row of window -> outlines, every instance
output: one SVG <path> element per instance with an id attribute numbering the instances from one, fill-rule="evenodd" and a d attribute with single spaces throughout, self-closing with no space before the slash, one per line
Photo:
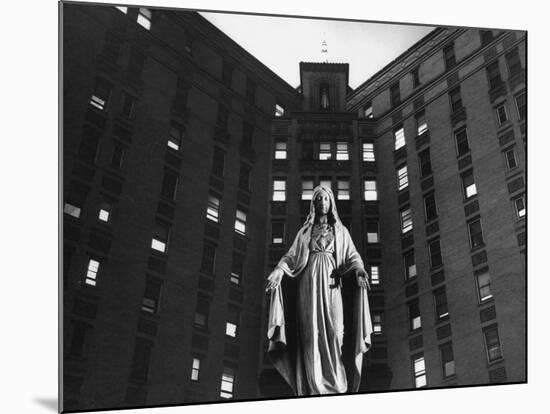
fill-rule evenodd
<path id="1" fill-rule="evenodd" d="M 334 143 L 330 142 L 319 142 L 316 159 L 323 161 L 336 159 L 338 161 L 349 161 L 349 142 L 338 142 Z M 273 157 L 276 160 L 284 160 L 288 158 L 288 152 L 287 141 L 277 140 L 275 143 Z M 362 143 L 362 160 L 365 162 L 375 162 L 374 143 Z"/>
<path id="2" fill-rule="evenodd" d="M 207 296 L 203 294 L 199 294 L 197 300 L 196 308 L 194 318 L 194 326 L 203 329 L 207 329 L 209 325 L 211 299 Z M 236 338 L 239 332 L 238 330 L 240 318 L 240 308 L 229 304 L 226 315 L 225 335 L 232 338 Z"/>
<path id="3" fill-rule="evenodd" d="M 287 200 L 286 189 L 287 178 L 274 178 L 273 181 L 272 201 L 283 202 Z M 364 191 L 363 195 L 365 201 L 376 201 L 378 197 L 376 181 L 371 179 L 364 179 Z M 350 183 L 349 179 L 337 179 L 337 200 L 350 200 Z M 311 200 L 313 188 L 314 188 L 315 180 L 311 179 L 306 179 L 302 181 L 302 189 L 301 200 Z M 332 179 L 319 179 L 319 185 L 327 186 L 332 189 Z"/>
<path id="4" fill-rule="evenodd" d="M 212 192 L 208 196 L 208 200 L 206 210 L 206 218 L 210 221 L 217 223 L 220 221 L 221 200 L 220 196 Z M 235 216 L 234 231 L 238 234 L 245 236 L 247 232 L 247 213 L 241 208 L 237 208 Z"/>
<path id="5" fill-rule="evenodd" d="M 203 253 L 201 265 L 201 270 L 206 273 L 211 274 L 215 274 L 215 267 L 217 246 L 213 242 L 205 241 L 203 248 Z M 229 276 L 230 282 L 236 285 L 242 284 L 244 264 L 244 256 L 238 253 L 233 253 L 231 272 Z"/>
<path id="6" fill-rule="evenodd" d="M 220 397 L 228 399 L 233 397 L 233 391 L 235 379 L 235 370 L 230 367 L 224 366 L 222 375 L 221 379 L 220 390 Z M 199 357 L 195 357 L 192 359 L 191 376 L 191 380 L 195 382 L 200 381 L 200 375 L 201 363 L 202 359 Z"/>
<path id="7" fill-rule="evenodd" d="M 137 23 L 147 30 L 151 30 L 152 12 L 150 9 L 145 8 L 139 8 L 137 18 Z M 126 6 L 115 6 L 118 10 L 124 14 L 128 14 L 128 7 Z"/>

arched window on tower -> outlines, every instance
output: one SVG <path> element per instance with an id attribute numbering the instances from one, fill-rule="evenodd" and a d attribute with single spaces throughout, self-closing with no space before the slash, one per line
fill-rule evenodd
<path id="1" fill-rule="evenodd" d="M 329 94 L 329 89 L 328 84 L 324 83 L 320 85 L 320 108 L 323 110 L 328 110 L 330 105 Z"/>

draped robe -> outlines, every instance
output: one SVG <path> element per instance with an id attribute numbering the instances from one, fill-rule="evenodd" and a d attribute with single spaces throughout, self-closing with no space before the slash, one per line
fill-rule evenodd
<path id="1" fill-rule="evenodd" d="M 275 367 L 292 389 L 295 395 L 305 395 L 331 392 L 325 390 L 311 389 L 304 385 L 304 371 L 309 368 L 300 365 L 307 363 L 296 329 L 287 329 L 288 326 L 296 326 L 295 322 L 290 324 L 287 318 L 296 318 L 296 314 L 291 314 L 287 311 L 285 317 L 285 307 L 282 283 L 277 288 L 271 291 L 268 326 L 268 336 L 269 342 L 268 353 Z M 344 303 L 344 307 L 353 306 L 353 319 L 347 323 L 344 329 L 344 336 L 352 335 L 351 341 L 348 337 L 348 350 L 351 354 L 346 358 L 351 361 L 347 368 L 347 389 L 337 389 L 333 392 L 356 392 L 360 386 L 363 353 L 367 352 L 371 346 L 371 339 L 372 327 L 369 309 L 367 290 L 355 285 L 351 299 L 352 303 Z M 301 278 L 310 264 L 310 250 L 311 236 L 313 224 L 309 222 L 299 231 L 291 247 L 279 262 L 277 266 L 282 269 L 285 275 L 291 278 Z M 334 261 L 337 273 L 341 275 L 360 269 L 364 269 L 363 262 L 355 247 L 348 231 L 337 219 L 334 228 Z M 311 303 L 301 303 L 300 307 L 309 306 L 318 298 L 311 298 Z M 325 321 L 328 330 L 332 329 L 333 321 Z M 321 352 L 318 356 L 323 359 L 327 357 Z M 345 355 L 341 355 L 342 360 L 346 359 Z M 329 360 L 326 365 L 331 365 Z"/>

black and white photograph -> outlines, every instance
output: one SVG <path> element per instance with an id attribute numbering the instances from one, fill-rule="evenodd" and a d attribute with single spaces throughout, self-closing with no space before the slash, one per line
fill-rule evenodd
<path id="1" fill-rule="evenodd" d="M 50 249 L 33 259 L 30 245 L 23 262 L 29 269 L 24 282 L 28 291 L 42 262 L 42 296 L 49 296 L 47 308 L 30 296 L 28 307 L 50 323 L 21 323 L 5 332 L 30 331 L 32 347 L 22 340 L 29 366 L 46 373 L 31 360 L 48 359 L 48 392 L 32 392 L 34 406 L 50 412 L 90 412 L 110 410 L 125 412 L 198 412 L 202 410 L 253 411 L 362 409 L 380 411 L 380 406 L 402 411 L 487 410 L 494 404 L 504 407 L 503 395 L 526 408 L 543 354 L 529 351 L 547 316 L 533 309 L 532 288 L 546 272 L 533 266 L 532 238 L 545 216 L 531 217 L 534 203 L 544 206 L 540 173 L 529 174 L 541 130 L 528 142 L 528 123 L 542 112 L 530 103 L 538 84 L 527 80 L 532 67 L 531 42 L 541 44 L 528 25 L 510 23 L 510 18 L 444 18 L 445 14 L 408 15 L 396 5 L 394 17 L 346 2 L 327 11 L 314 5 L 272 8 L 254 4 L 179 1 L 136 4 L 64 1 L 48 3 L 47 26 L 57 26 L 56 74 L 48 71 L 49 91 L 58 90 L 58 105 L 49 116 L 59 135 L 42 144 L 58 157 L 45 156 L 56 182 L 37 175 L 35 199 L 48 192 Z M 38 42 L 35 63 L 27 68 L 40 72 Z M 544 289 L 537 287 L 539 307 Z"/>

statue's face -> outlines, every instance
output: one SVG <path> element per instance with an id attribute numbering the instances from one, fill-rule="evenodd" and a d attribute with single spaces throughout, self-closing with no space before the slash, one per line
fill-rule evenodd
<path id="1" fill-rule="evenodd" d="M 321 191 L 316 197 L 314 201 L 314 203 L 316 214 L 327 215 L 330 209 L 330 199 L 329 195 L 324 191 Z"/>

